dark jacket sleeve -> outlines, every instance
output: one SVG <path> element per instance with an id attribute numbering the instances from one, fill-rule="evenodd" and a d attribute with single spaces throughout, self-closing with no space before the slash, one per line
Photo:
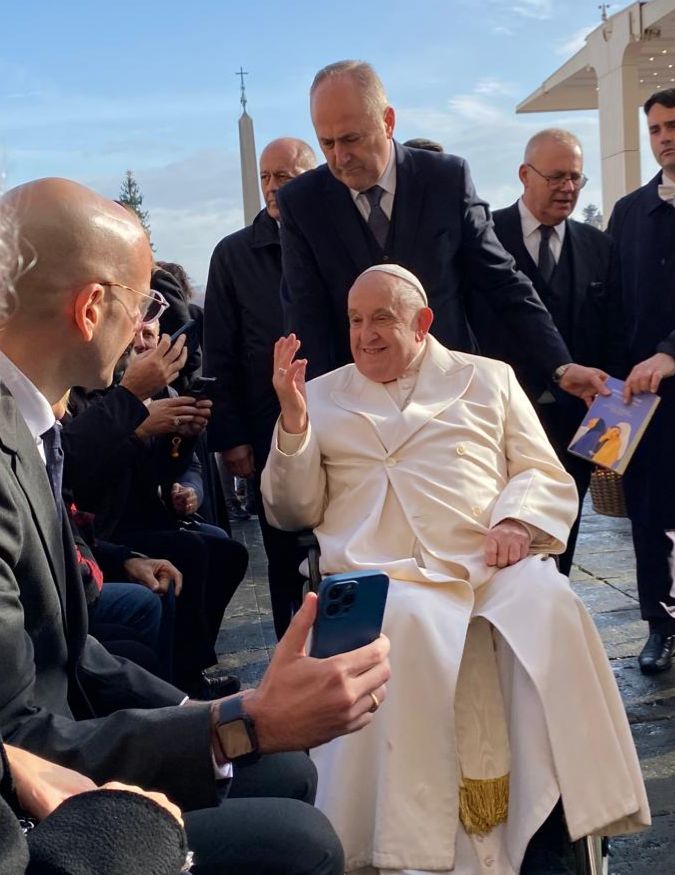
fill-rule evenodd
<path id="1" fill-rule="evenodd" d="M 462 161 L 462 261 L 466 286 L 479 288 L 495 311 L 524 347 L 529 350 L 533 362 L 545 378 L 550 378 L 557 367 L 573 360 L 548 311 L 543 304 L 529 279 L 515 268 L 514 259 L 502 246 L 496 235 L 488 206 L 476 193 L 466 162 Z"/>
<path id="2" fill-rule="evenodd" d="M 281 217 L 280 235 L 282 254 L 282 272 L 281 297 L 284 316 L 284 329 L 286 334 L 294 332 L 302 342 L 301 355 L 308 360 L 308 378 L 330 371 L 335 367 L 334 328 L 332 321 L 333 307 L 330 294 L 323 281 L 313 252 L 299 228 L 294 215 L 298 199 L 289 199 L 288 192 L 282 189 L 276 194 Z"/>
<path id="3" fill-rule="evenodd" d="M 122 386 L 117 386 L 79 409 L 76 415 L 64 420 L 61 437 L 64 454 L 64 488 L 72 490 L 76 495 L 104 470 L 112 457 L 118 453 L 120 446 L 130 438 L 136 429 L 149 416 L 147 407 L 132 393 Z"/>
<path id="4" fill-rule="evenodd" d="M 167 811 L 146 797 L 136 793 L 118 790 L 99 790 L 75 795 L 64 802 L 29 834 L 30 864 L 29 872 L 44 875 L 145 875 L 149 872 L 158 872 L 164 875 L 178 875 L 183 867 L 187 851 L 186 836 L 179 824 Z"/>
<path id="5" fill-rule="evenodd" d="M 244 393 L 245 389 L 240 308 L 237 304 L 234 283 L 229 262 L 229 241 L 223 240 L 216 248 L 211 258 L 205 296 L 204 321 L 204 374 L 218 378 L 213 399 L 212 414 L 207 433 L 209 449 L 216 452 L 251 443 L 251 438 L 246 422 Z"/>

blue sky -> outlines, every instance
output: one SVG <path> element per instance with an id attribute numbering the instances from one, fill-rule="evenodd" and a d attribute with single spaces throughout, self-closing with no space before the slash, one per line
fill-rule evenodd
<path id="1" fill-rule="evenodd" d="M 581 45 L 582 36 L 599 23 L 598 0 L 404 0 L 343 0 L 339 3 L 208 0 L 119 0 L 108 4 L 68 0 L 15 1 L 3 9 L 0 48 L 0 167 L 7 187 L 45 175 L 67 176 L 116 197 L 124 171 L 132 168 L 141 187 L 150 217 L 158 258 L 182 262 L 198 285 L 204 283 L 214 243 L 243 224 L 237 131 L 240 106 L 236 69 L 248 69 L 247 92 L 258 148 L 279 135 L 301 136 L 317 147 L 309 117 L 307 91 L 315 71 L 325 64 L 348 56 L 369 60 L 380 73 L 397 116 L 396 137 L 429 136 L 469 161 L 478 191 L 496 208 L 511 203 L 520 192 L 516 174 L 526 139 L 539 128 L 556 125 L 575 131 L 585 147 L 588 182 L 578 206 L 600 202 L 597 114 L 589 112 L 515 116 L 515 107 Z M 655 164 L 643 147 L 643 177 L 652 174 Z"/>

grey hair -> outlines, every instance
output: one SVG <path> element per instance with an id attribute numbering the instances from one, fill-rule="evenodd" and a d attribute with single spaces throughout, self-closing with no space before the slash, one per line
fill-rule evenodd
<path id="1" fill-rule="evenodd" d="M 315 76 L 310 89 L 310 101 L 319 85 L 326 80 L 347 77 L 351 78 L 360 90 L 364 99 L 369 115 L 380 118 L 389 104 L 382 81 L 372 66 L 367 62 L 355 60 L 343 60 L 328 65 L 319 70 Z"/>
<path id="2" fill-rule="evenodd" d="M 410 313 L 415 321 L 421 309 L 428 306 L 421 297 L 418 289 L 412 284 L 405 279 L 396 277 L 394 283 L 395 303 L 406 311 Z"/>
<path id="3" fill-rule="evenodd" d="M 549 128 L 538 132 L 531 137 L 526 145 L 524 155 L 524 163 L 527 163 L 531 157 L 532 152 L 536 150 L 537 146 L 546 141 L 550 141 L 573 148 L 578 148 L 583 155 L 583 150 L 579 139 L 572 133 L 563 129 L 553 128 Z"/>

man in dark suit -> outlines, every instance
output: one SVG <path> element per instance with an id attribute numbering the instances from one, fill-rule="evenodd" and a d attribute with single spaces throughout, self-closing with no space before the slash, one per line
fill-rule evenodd
<path id="1" fill-rule="evenodd" d="M 574 134 L 553 128 L 535 134 L 527 144 L 519 175 L 524 190 L 521 198 L 511 206 L 493 213 L 495 231 L 502 245 L 515 258 L 516 268 L 530 279 L 551 316 L 575 362 L 616 372 L 616 353 L 611 344 L 612 313 L 607 305 L 607 280 L 611 243 L 606 235 L 594 227 L 570 219 L 585 181 L 582 148 Z M 511 363 L 534 406 L 549 438 L 562 463 L 575 480 L 581 505 L 589 484 L 592 465 L 567 452 L 567 448 L 587 409 L 580 400 L 562 392 L 534 366 L 528 353 L 502 325 L 483 293 L 477 291 L 470 317 L 475 326 L 481 354 Z M 559 559 L 561 572 L 569 575 L 580 521 L 578 515 L 569 537 L 566 551 Z"/>
<path id="2" fill-rule="evenodd" d="M 435 314 L 434 335 L 448 348 L 472 352 L 477 350 L 466 312 L 466 288 L 481 288 L 496 311 L 516 335 L 545 379 L 556 379 L 565 390 L 585 398 L 604 392 L 602 373 L 572 363 L 572 357 L 528 279 L 514 271 L 513 262 L 494 235 L 488 205 L 477 196 L 465 161 L 455 156 L 404 147 L 392 141 L 396 116 L 386 97 L 381 81 L 369 64 L 345 60 L 325 67 L 316 75 L 309 94 L 313 124 L 327 164 L 294 180 L 279 193 L 283 274 L 282 298 L 286 313 L 286 328 L 300 338 L 312 377 L 350 361 L 346 311 L 347 292 L 358 275 L 367 267 L 388 261 L 408 268 L 423 282 Z"/>
<path id="3" fill-rule="evenodd" d="M 304 659 L 304 644 L 316 611 L 316 599 L 310 595 L 277 650 L 259 689 L 204 705 L 185 703 L 182 692 L 109 653 L 87 634 L 86 607 L 60 493 L 62 452 L 51 406 L 74 384 L 101 389 L 111 382 L 114 365 L 142 322 L 157 317 L 157 298 L 150 293 L 151 252 L 140 224 L 121 207 L 68 180 L 46 179 L 14 188 L 0 201 L 0 207 L 16 211 L 18 237 L 35 263 L 16 280 L 16 302 L 0 340 L 0 732 L 6 740 L 78 770 L 100 783 L 112 778 L 161 790 L 185 810 L 186 832 L 197 859 L 195 873 L 268 871 L 342 873 L 341 847 L 327 821 L 311 807 L 315 775 L 304 753 L 252 759 L 259 753 L 304 749 L 370 722 L 388 675 L 385 638 L 353 653 L 323 661 Z"/>
<path id="4" fill-rule="evenodd" d="M 260 156 L 260 180 L 266 206 L 248 226 L 218 242 L 211 260 L 205 298 L 205 373 L 218 379 L 208 434 L 209 449 L 219 453 L 228 473 L 233 476 L 254 477 L 257 512 L 268 562 L 268 575 L 275 631 L 280 639 L 302 599 L 303 578 L 298 571 L 301 558 L 296 534 L 279 531 L 267 523 L 260 495 L 260 477 L 268 455 L 273 429 L 279 413 L 278 402 L 272 384 L 273 346 L 284 330 L 279 291 L 281 276 L 281 257 L 277 192 L 289 181 L 316 166 L 315 154 L 306 142 L 292 138 L 280 138 L 268 144 Z"/>
<path id="5" fill-rule="evenodd" d="M 671 379 L 675 370 L 675 88 L 654 93 L 644 104 L 653 154 L 661 169 L 650 182 L 617 201 L 607 229 L 614 242 L 611 270 L 612 306 L 623 310 L 627 355 L 627 397 L 645 391 L 660 392 L 661 402 L 624 475 L 624 481 L 628 514 L 631 520 L 636 558 L 638 591 L 642 616 L 649 624 L 649 637 L 638 659 L 643 673 L 656 673 L 670 668 L 675 647 L 675 621 L 660 604 L 675 605 L 675 600 L 670 594 L 672 582 L 670 567 L 672 545 L 664 530 L 675 529 L 675 382 Z"/>

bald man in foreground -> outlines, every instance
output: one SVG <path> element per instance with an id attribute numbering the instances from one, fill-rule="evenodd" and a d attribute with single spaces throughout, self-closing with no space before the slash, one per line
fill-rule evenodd
<path id="1" fill-rule="evenodd" d="M 95 389 L 109 385 L 115 364 L 142 322 L 157 317 L 158 299 L 149 289 L 152 255 L 140 223 L 121 207 L 68 180 L 45 179 L 12 189 L 0 203 L 14 214 L 26 268 L 15 281 L 15 306 L 0 336 L 0 732 L 4 739 L 88 775 L 98 784 L 114 778 L 164 792 L 184 810 L 189 843 L 195 853 L 194 873 L 342 873 L 342 850 L 329 824 L 310 804 L 314 793 L 314 772 L 304 753 L 259 756 L 279 751 L 304 750 L 342 731 L 355 731 L 372 720 L 370 692 L 384 698 L 388 670 L 385 638 L 347 656 L 321 662 L 304 657 L 303 644 L 315 614 L 315 600 L 309 597 L 280 646 L 259 688 L 212 703 L 187 703 L 182 692 L 111 654 L 87 634 L 85 603 L 59 489 L 59 438 L 51 407 L 73 384 Z M 182 342 L 172 346 L 165 335 L 156 352 L 183 364 Z"/>
<path id="2" fill-rule="evenodd" d="M 205 373 L 218 379 L 211 420 L 208 431 L 209 448 L 219 454 L 230 475 L 254 478 L 258 516 L 268 561 L 268 577 L 275 631 L 278 638 L 282 636 L 302 599 L 303 578 L 297 570 L 300 560 L 297 539 L 268 525 L 261 502 L 259 486 L 279 408 L 270 378 L 274 343 L 284 330 L 280 296 L 281 274 L 281 254 L 277 194 L 280 188 L 316 165 L 316 157 L 308 144 L 299 139 L 286 137 L 273 140 L 263 150 L 260 157 L 260 181 L 266 205 L 250 225 L 222 239 L 213 251 L 206 288 L 204 335 Z"/>
<path id="3" fill-rule="evenodd" d="M 320 773 L 317 805 L 328 815 L 345 847 L 346 871 L 362 875 L 428 872 L 463 875 L 537 875 L 575 870 L 544 865 L 531 838 L 561 799 L 570 836 L 635 831 L 651 821 L 634 744 L 613 675 L 592 621 L 549 555 L 562 553 L 576 510 L 575 484 L 559 462 L 511 368 L 504 363 L 446 349 L 428 333 L 434 317 L 419 279 L 398 266 L 381 264 L 362 272 L 348 294 L 348 314 L 353 362 L 304 384 L 306 359 L 294 359 L 300 342 L 292 335 L 277 342 L 274 381 L 282 409 L 263 480 L 263 494 L 272 523 L 288 529 L 314 528 L 321 548 L 321 572 L 327 574 L 380 568 L 391 577 L 383 628 L 392 641 L 392 676 L 387 700 L 372 725 L 359 734 L 332 741 L 311 753 Z"/>

